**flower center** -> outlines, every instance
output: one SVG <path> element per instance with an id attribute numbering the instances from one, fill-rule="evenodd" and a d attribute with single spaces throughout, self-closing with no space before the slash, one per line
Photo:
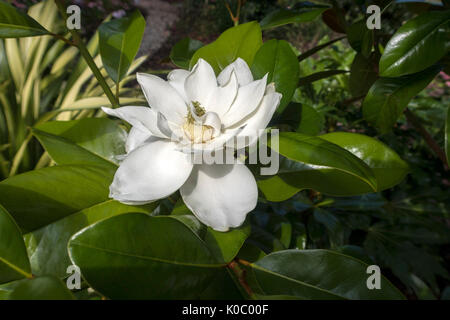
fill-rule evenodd
<path id="1" fill-rule="evenodd" d="M 199 102 L 193 100 L 191 109 L 188 108 L 188 113 L 186 119 L 186 121 L 183 126 L 184 131 L 189 139 L 194 143 L 203 143 L 208 141 L 212 139 L 213 137 L 214 130 L 212 126 L 202 124 L 201 116 L 202 118 L 206 113 L 205 109 L 201 106 Z"/>

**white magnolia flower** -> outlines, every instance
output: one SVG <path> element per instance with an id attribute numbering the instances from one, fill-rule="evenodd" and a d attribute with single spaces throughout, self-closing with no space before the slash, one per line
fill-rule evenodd
<path id="1" fill-rule="evenodd" d="M 281 94 L 277 93 L 273 83 L 266 86 L 267 76 L 255 81 L 245 61 L 239 58 L 229 65 L 216 77 L 212 67 L 201 58 L 191 71 L 177 69 L 169 73 L 167 81 L 153 75 L 138 73 L 137 77 L 150 107 L 127 106 L 115 109 L 102 108 L 107 114 L 118 117 L 130 123 L 132 127 L 126 142 L 126 154 L 117 171 L 110 187 L 110 197 L 127 204 L 143 204 L 167 197 L 179 189 L 184 202 L 200 221 L 218 231 L 226 231 L 231 227 L 238 227 L 244 222 L 247 213 L 256 207 L 258 192 L 255 179 L 249 169 L 243 164 L 193 164 L 190 152 L 222 149 L 227 141 L 236 136 L 250 136 L 249 144 L 257 141 L 257 130 L 266 128 L 281 99 Z"/>

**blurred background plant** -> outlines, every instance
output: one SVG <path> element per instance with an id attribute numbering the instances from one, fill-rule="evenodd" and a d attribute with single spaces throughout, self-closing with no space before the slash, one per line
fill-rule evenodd
<path id="1" fill-rule="evenodd" d="M 32 138 L 30 128 L 38 123 L 52 119 L 69 120 L 96 116 L 98 107 L 111 105 L 99 84 L 83 59 L 81 59 L 77 48 L 68 45 L 49 36 L 15 39 L 0 39 L 0 179 L 22 172 L 45 166 L 50 163 L 50 159 L 36 140 Z M 64 30 L 54 1 L 43 1 L 30 7 L 27 13 L 51 32 L 58 34 Z M 142 56 L 133 62 L 127 76 L 120 83 L 121 103 L 138 103 L 142 101 L 141 92 L 124 86 L 135 78 L 134 72 L 145 60 L 147 56 Z M 115 85 L 103 67 L 99 52 L 98 33 L 94 33 L 87 45 L 88 49 L 110 86 L 115 92 Z"/>

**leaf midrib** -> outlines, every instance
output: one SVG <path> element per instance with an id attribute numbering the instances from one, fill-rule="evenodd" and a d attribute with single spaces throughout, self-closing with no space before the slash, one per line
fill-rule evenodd
<path id="1" fill-rule="evenodd" d="M 162 263 L 185 266 L 203 268 L 221 268 L 226 266 L 226 264 L 197 264 L 185 262 L 177 261 L 173 261 L 165 259 L 154 257 L 137 255 L 110 249 L 102 248 L 95 246 L 72 240 L 70 243 L 71 246 L 77 246 L 84 247 L 90 249 L 101 251 L 113 254 L 129 257 L 144 260 L 148 260 Z"/>
<path id="2" fill-rule="evenodd" d="M 5 265 L 13 270 L 18 273 L 26 277 L 27 278 L 32 278 L 32 274 L 29 273 L 17 266 L 11 262 L 0 256 L 0 262 L 4 263 Z"/>
<path id="3" fill-rule="evenodd" d="M 311 288 L 318 291 L 324 292 L 333 296 L 348 300 L 348 298 L 338 295 L 328 290 L 307 283 L 284 275 L 267 269 L 255 264 L 252 264 L 252 268 L 258 269 L 259 270 L 284 279 L 298 284 L 304 286 Z"/>

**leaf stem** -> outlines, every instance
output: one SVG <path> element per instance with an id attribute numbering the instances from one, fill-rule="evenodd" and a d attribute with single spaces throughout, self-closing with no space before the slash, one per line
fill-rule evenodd
<path id="1" fill-rule="evenodd" d="M 68 44 L 68 45 L 72 46 L 76 46 L 76 44 L 63 36 L 63 35 L 52 33 L 50 33 L 50 35 L 59 40 L 61 40 Z"/>
<path id="2" fill-rule="evenodd" d="M 248 284 L 246 280 L 246 270 L 241 268 L 239 265 L 239 263 L 246 266 L 250 266 L 252 264 L 247 261 L 240 259 L 236 259 L 236 261 L 231 261 L 227 266 L 236 276 L 240 284 L 251 299 L 255 299 L 255 295 L 253 291 Z"/>
<path id="3" fill-rule="evenodd" d="M 434 152 L 443 163 L 445 171 L 449 170 L 449 168 L 446 157 L 445 153 L 443 150 L 421 123 L 421 121 L 412 111 L 407 108 L 404 112 L 408 122 L 415 128 L 424 139 L 427 144 Z"/>
<path id="4" fill-rule="evenodd" d="M 239 25 L 239 19 L 241 7 L 245 4 L 246 0 L 238 0 L 238 4 L 236 12 L 236 15 L 234 15 L 229 4 L 228 4 L 227 0 L 224 1 L 224 2 L 227 9 L 229 13 L 230 17 L 233 22 L 234 26 L 235 26 Z"/>
<path id="5" fill-rule="evenodd" d="M 76 29 L 71 29 L 68 31 L 72 34 L 73 40 L 73 45 L 79 49 L 80 53 L 95 76 L 107 97 L 110 101 L 113 108 L 119 107 L 119 103 L 117 99 L 114 95 L 101 73 L 90 54 Z M 54 0 L 64 20 L 67 20 L 67 16 L 63 0 Z"/>

